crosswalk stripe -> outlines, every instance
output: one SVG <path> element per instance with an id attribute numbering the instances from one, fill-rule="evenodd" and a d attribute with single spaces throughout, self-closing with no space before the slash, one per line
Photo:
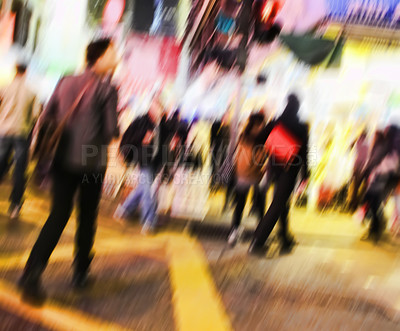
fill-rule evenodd
<path id="1" fill-rule="evenodd" d="M 168 241 L 167 250 L 171 282 L 173 289 L 174 312 L 178 330 L 183 331 L 201 331 L 208 330 L 219 331 L 232 330 L 230 322 L 214 284 L 208 268 L 207 260 L 202 249 L 195 240 L 179 235 L 166 235 Z"/>

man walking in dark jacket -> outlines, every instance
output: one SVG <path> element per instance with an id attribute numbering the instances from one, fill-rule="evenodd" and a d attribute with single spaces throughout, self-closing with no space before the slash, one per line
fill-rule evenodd
<path id="1" fill-rule="evenodd" d="M 51 214 L 43 227 L 27 261 L 25 269 L 19 283 L 27 299 L 41 300 L 45 298 L 40 286 L 40 278 L 57 243 L 72 213 L 75 193 L 78 193 L 78 223 L 76 236 L 73 284 L 76 288 L 82 288 L 88 285 L 88 275 L 89 267 L 93 258 L 92 250 L 96 227 L 96 223 L 102 187 L 102 181 L 107 165 L 107 147 L 113 137 L 118 136 L 117 117 L 117 107 L 118 95 L 116 89 L 104 78 L 115 70 L 117 61 L 115 49 L 110 39 L 102 39 L 92 43 L 88 46 L 86 55 L 87 69 L 83 74 L 76 76 L 69 76 L 61 80 L 57 86 L 40 120 L 54 122 L 57 127 L 79 98 L 80 93 L 84 92 L 72 116 L 66 125 L 53 162 L 53 185 Z"/>
<path id="2" fill-rule="evenodd" d="M 136 187 L 122 204 L 118 206 L 114 216 L 116 220 L 127 218 L 141 206 L 141 221 L 143 225 L 142 232 L 144 234 L 153 231 L 157 221 L 156 211 L 157 207 L 156 198 L 152 191 L 152 185 L 156 175 L 160 168 L 160 164 L 161 160 L 157 157 L 159 144 L 159 117 L 160 111 L 158 102 L 154 100 L 147 114 L 133 121 L 124 134 L 120 146 L 120 151 L 124 159 L 127 164 L 137 164 L 139 167 L 139 176 Z"/>
<path id="3" fill-rule="evenodd" d="M 308 148 L 308 126 L 300 121 L 298 117 L 298 112 L 300 105 L 298 98 L 292 94 L 288 96 L 288 103 L 281 117 L 267 125 L 265 130 L 260 137 L 260 143 L 265 143 L 273 129 L 278 125 L 282 125 L 289 133 L 295 137 L 300 148 L 297 154 L 291 162 L 287 164 L 280 162 L 271 154 L 272 170 L 275 183 L 275 190 L 273 200 L 266 214 L 258 226 L 254 234 L 249 250 L 250 254 L 260 255 L 264 255 L 266 251 L 264 245 L 279 218 L 281 227 L 279 234 L 281 241 L 281 253 L 289 253 L 295 243 L 288 233 L 288 215 L 290 207 L 290 197 L 295 187 L 298 175 L 301 169 L 302 181 L 308 180 L 308 164 L 307 160 Z"/>

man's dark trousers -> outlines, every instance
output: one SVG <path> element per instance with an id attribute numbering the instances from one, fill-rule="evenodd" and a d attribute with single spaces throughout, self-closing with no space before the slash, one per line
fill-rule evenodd
<path id="1" fill-rule="evenodd" d="M 254 244 L 257 248 L 263 246 L 274 228 L 279 218 L 281 224 L 279 235 L 284 245 L 289 241 L 287 229 L 287 219 L 290 205 L 289 200 L 295 186 L 298 173 L 300 168 L 291 166 L 286 172 L 283 168 L 280 170 L 275 183 L 276 186 L 273 200 L 266 214 L 256 229 L 254 236 Z"/>
<path id="2" fill-rule="evenodd" d="M 59 240 L 64 229 L 71 215 L 73 208 L 75 194 L 77 193 L 78 214 L 76 235 L 75 238 L 75 258 L 74 263 L 75 273 L 86 273 L 90 265 L 92 258 L 92 250 L 96 228 L 96 223 L 101 195 L 104 172 L 70 172 L 60 167 L 53 170 L 53 181 L 52 204 L 50 216 L 43 227 L 37 240 L 32 250 L 25 269 L 24 276 L 29 277 L 31 273 L 39 276 L 45 268 L 52 253 Z"/>

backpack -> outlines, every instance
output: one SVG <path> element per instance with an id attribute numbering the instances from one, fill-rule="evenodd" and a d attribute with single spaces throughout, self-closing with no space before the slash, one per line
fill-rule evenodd
<path id="1" fill-rule="evenodd" d="M 279 123 L 272 130 L 265 144 L 265 149 L 267 150 L 268 154 L 274 157 L 275 161 L 281 164 L 286 165 L 290 164 L 293 160 L 298 154 L 300 150 L 302 143 L 299 139 L 290 132 L 283 124 Z"/>

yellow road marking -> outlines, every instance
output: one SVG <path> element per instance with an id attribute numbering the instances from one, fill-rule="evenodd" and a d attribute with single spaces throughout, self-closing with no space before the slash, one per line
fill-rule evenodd
<path id="1" fill-rule="evenodd" d="M 151 238 L 139 236 L 106 239 L 96 244 L 95 252 L 97 256 L 120 253 L 147 256 L 162 261 L 167 262 L 169 266 L 170 280 L 173 292 L 174 314 L 178 330 L 182 331 L 211 330 L 219 331 L 232 329 L 230 322 L 208 269 L 207 260 L 201 247 L 195 240 L 184 235 L 172 234 L 163 234 Z M 0 302 L 11 303 L 12 311 L 22 309 L 24 317 L 26 312 L 32 313 L 36 321 L 50 323 L 56 323 L 50 326 L 59 330 L 77 330 L 106 329 L 119 330 L 94 319 L 87 319 L 85 315 L 49 305 L 38 311 L 24 304 L 19 308 L 19 302 L 15 297 L 15 293 L 7 292 L 7 286 L 0 284 Z M 17 268 L 23 267 L 28 254 L 26 253 L 0 258 L 0 267 Z M 73 244 L 56 247 L 49 263 L 71 258 L 73 251 Z"/>
<path id="2" fill-rule="evenodd" d="M 0 282 L 0 302 L 5 304 L 4 309 L 13 313 L 28 321 L 38 324 L 40 324 L 52 330 L 68 331 L 75 330 L 73 331 L 104 330 L 122 331 L 127 329 L 116 324 L 94 318 L 80 312 L 73 311 L 69 308 L 62 308 L 51 303 L 47 304 L 43 307 L 39 308 L 35 308 L 21 301 L 20 301 L 18 293 L 11 284 Z"/>
<path id="3" fill-rule="evenodd" d="M 174 310 L 177 326 L 179 331 L 232 330 L 231 324 L 215 287 L 207 265 L 207 260 L 202 249 L 196 241 L 182 235 L 166 235 L 168 241 L 167 250 L 169 261 L 170 279 L 173 289 L 173 296 Z"/>

